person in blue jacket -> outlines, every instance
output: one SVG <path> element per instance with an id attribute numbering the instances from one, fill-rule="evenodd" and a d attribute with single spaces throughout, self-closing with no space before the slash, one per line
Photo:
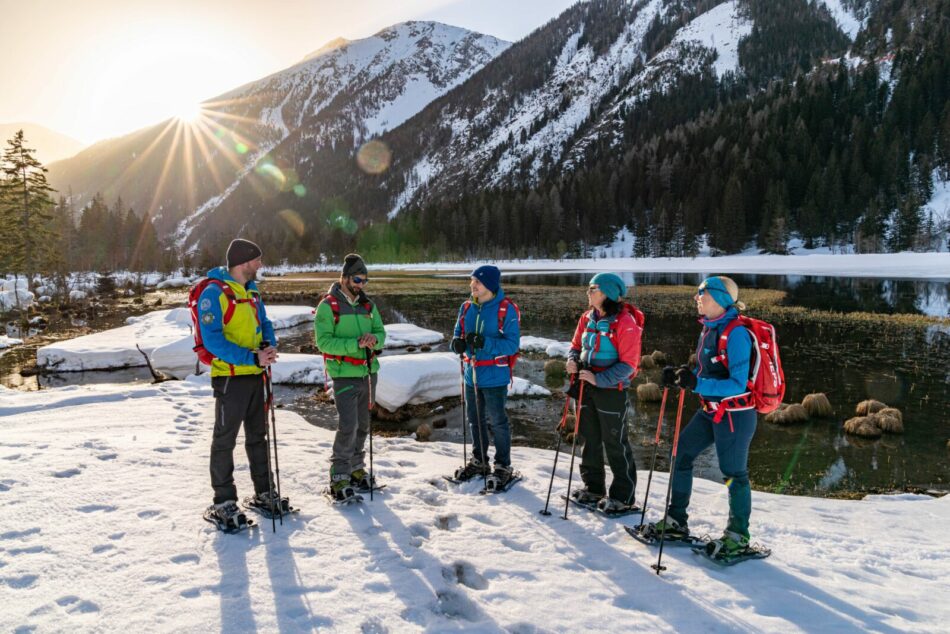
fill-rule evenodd
<path id="1" fill-rule="evenodd" d="M 456 478 L 463 481 L 478 476 L 491 474 L 485 486 L 491 490 L 504 490 L 512 477 L 511 456 L 511 432 L 505 408 L 509 384 L 513 381 L 512 371 L 520 345 L 520 314 L 517 306 L 505 296 L 500 284 L 500 271 L 496 266 L 484 265 L 472 271 L 470 281 L 471 299 L 463 303 L 459 311 L 450 348 L 461 356 L 466 365 L 464 376 L 467 417 L 473 437 L 473 452 L 470 462 L 456 472 Z M 489 466 L 487 445 L 489 434 L 495 446 L 494 469 Z"/>
<path id="2" fill-rule="evenodd" d="M 749 544 L 749 522 L 751 511 L 751 489 L 748 471 L 748 452 L 757 424 L 757 417 L 748 388 L 753 340 L 746 327 L 736 327 L 729 333 L 726 349 L 727 365 L 718 356 L 718 341 L 723 331 L 746 307 L 738 299 L 738 287 L 732 279 L 724 276 L 711 276 L 701 283 L 694 298 L 703 326 L 696 351 L 697 363 L 695 372 L 684 365 L 678 368 L 666 367 L 663 371 L 663 385 L 690 389 L 699 395 L 701 406 L 680 435 L 665 535 L 674 538 L 688 535 L 687 512 L 691 494 L 694 462 L 697 456 L 711 445 L 715 445 L 720 468 L 728 488 L 729 500 L 729 519 L 717 550 L 727 556 L 744 550 Z M 661 522 L 653 526 L 659 532 L 664 529 Z"/>

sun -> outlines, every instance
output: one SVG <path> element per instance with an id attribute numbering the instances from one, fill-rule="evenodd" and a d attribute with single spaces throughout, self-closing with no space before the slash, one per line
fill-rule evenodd
<path id="1" fill-rule="evenodd" d="M 190 103 L 188 104 L 184 104 L 177 109 L 176 118 L 180 121 L 188 124 L 197 122 L 201 117 L 204 109 L 200 103 Z"/>

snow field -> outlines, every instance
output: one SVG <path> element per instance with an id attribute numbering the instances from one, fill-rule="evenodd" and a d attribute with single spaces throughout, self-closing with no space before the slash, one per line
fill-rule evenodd
<path id="1" fill-rule="evenodd" d="M 0 465 L 0 582 L 2 630 L 289 631 L 595 631 L 610 623 L 610 631 L 823 631 L 937 632 L 950 617 L 950 554 L 945 529 L 950 516 L 950 498 L 901 495 L 846 501 L 753 493 L 752 537 L 774 549 L 771 558 L 720 569 L 679 547 L 664 550 L 665 573 L 658 577 L 650 567 L 657 553 L 627 537 L 619 520 L 604 520 L 571 507 L 569 521 L 560 520 L 568 460 L 561 454 L 552 497 L 552 517 L 541 517 L 554 452 L 514 447 L 513 463 L 526 477 L 504 496 L 479 496 L 479 481 L 454 487 L 440 477 L 462 464 L 460 446 L 449 443 L 418 443 L 408 438 L 374 439 L 375 469 L 388 488 L 360 506 L 331 508 L 318 493 L 327 480 L 332 432 L 313 427 L 293 413 L 277 409 L 282 490 L 303 510 L 272 532 L 269 521 L 247 534 L 223 535 L 199 517 L 211 497 L 207 466 L 213 413 L 210 389 L 199 382 L 186 381 L 147 386 L 99 385 L 24 393 L 0 390 Z M 692 531 L 717 534 L 726 518 L 726 489 L 718 482 L 696 480 L 691 511 Z M 647 517 L 655 519 L 666 488 L 665 473 L 656 473 Z M 246 457 L 236 449 L 236 476 L 240 496 L 251 493 Z M 638 497 L 642 498 L 647 474 L 641 470 Z"/>

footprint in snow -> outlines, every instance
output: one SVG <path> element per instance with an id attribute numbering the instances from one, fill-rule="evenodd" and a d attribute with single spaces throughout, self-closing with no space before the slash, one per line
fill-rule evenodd
<path id="1" fill-rule="evenodd" d="M 479 573 L 475 569 L 471 563 L 463 561 L 458 561 L 451 565 L 442 569 L 442 576 L 447 581 L 456 582 L 475 590 L 483 590 L 488 588 L 488 581 Z"/>
<path id="2" fill-rule="evenodd" d="M 75 468 L 71 468 L 65 470 L 54 472 L 53 476 L 57 478 L 68 478 L 72 477 L 81 473 L 81 469 Z"/>

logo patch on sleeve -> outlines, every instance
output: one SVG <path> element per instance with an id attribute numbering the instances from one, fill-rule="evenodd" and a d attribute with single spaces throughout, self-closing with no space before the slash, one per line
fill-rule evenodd
<path id="1" fill-rule="evenodd" d="M 206 325 L 212 324 L 215 320 L 215 315 L 211 312 L 205 312 L 201 317 L 201 322 Z"/>
<path id="2" fill-rule="evenodd" d="M 210 299 L 206 298 L 200 302 L 200 303 L 199 307 L 201 311 L 206 311 L 211 308 L 211 303 Z"/>

